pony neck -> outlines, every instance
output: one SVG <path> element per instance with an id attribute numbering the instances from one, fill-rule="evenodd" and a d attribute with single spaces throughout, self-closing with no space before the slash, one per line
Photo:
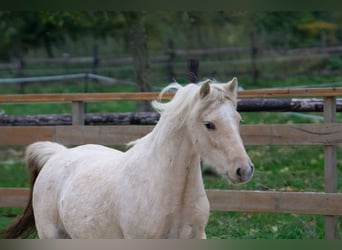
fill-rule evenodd
<path id="1" fill-rule="evenodd" d="M 175 193 L 175 198 L 180 200 L 177 202 L 186 203 L 190 203 L 192 199 L 198 195 L 198 192 L 203 192 L 204 188 L 200 165 L 200 154 L 196 151 L 192 142 L 189 137 L 189 133 L 184 126 L 172 131 L 169 130 L 166 135 L 156 139 L 153 146 L 153 150 L 156 160 L 159 159 L 155 166 L 159 167 L 160 175 L 164 175 L 164 180 L 165 184 L 170 186 L 169 192 Z M 155 129 L 163 129 L 158 127 Z M 160 162 L 164 162 L 164 164 L 160 164 Z"/>
<path id="2" fill-rule="evenodd" d="M 200 154 L 195 149 L 187 130 L 186 124 L 176 128 L 170 128 L 170 121 L 166 121 L 162 118 L 151 133 L 136 144 L 140 144 L 143 148 L 149 148 L 148 155 L 145 155 L 149 162 L 148 171 L 152 171 L 158 173 L 159 179 L 164 185 L 170 185 L 170 189 L 176 192 L 189 193 L 188 189 L 199 190 L 204 189 L 200 165 Z"/>
<path id="3" fill-rule="evenodd" d="M 162 116 L 159 122 L 151 133 L 150 140 L 150 144 L 153 151 L 155 155 L 159 154 L 161 158 L 167 157 L 175 161 L 179 159 L 179 161 L 185 164 L 190 162 L 186 160 L 199 158 L 199 153 L 195 148 L 191 140 L 189 135 L 190 131 L 187 127 L 186 122 L 178 126 L 172 124 L 176 123 Z"/>

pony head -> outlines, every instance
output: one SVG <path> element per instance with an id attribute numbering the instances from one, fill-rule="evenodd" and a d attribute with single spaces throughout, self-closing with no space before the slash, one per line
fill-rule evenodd
<path id="1" fill-rule="evenodd" d="M 212 83 L 211 79 L 197 84 L 189 84 L 183 87 L 178 84 L 169 85 L 161 94 L 172 88 L 176 88 L 177 92 L 173 99 L 169 103 L 154 102 L 153 106 L 162 113 L 162 118 L 171 119 L 177 129 L 186 128 L 195 151 L 199 153 L 203 161 L 209 165 L 215 168 L 217 172 L 234 184 L 247 182 L 251 179 L 254 169 L 253 165 L 244 147 L 239 131 L 239 125 L 241 118 L 236 109 L 237 103 L 237 93 L 238 81 L 234 78 L 226 83 Z"/>
<path id="2" fill-rule="evenodd" d="M 208 164 L 214 167 L 218 173 L 225 177 L 233 183 L 243 183 L 250 180 L 254 171 L 254 167 L 244 147 L 239 131 L 239 126 L 241 118 L 240 114 L 236 111 L 237 101 L 237 91 L 238 83 L 236 78 L 233 79 L 227 83 L 223 84 L 215 83 L 211 85 L 209 80 L 202 83 L 197 96 L 198 103 L 193 117 L 191 123 L 193 130 L 192 139 L 198 149 L 203 160 Z"/>

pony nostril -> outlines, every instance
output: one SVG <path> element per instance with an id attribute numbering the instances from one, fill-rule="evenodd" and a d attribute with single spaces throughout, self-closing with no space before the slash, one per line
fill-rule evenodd
<path id="1" fill-rule="evenodd" d="M 237 176 L 241 177 L 241 168 L 238 168 L 236 171 Z"/>

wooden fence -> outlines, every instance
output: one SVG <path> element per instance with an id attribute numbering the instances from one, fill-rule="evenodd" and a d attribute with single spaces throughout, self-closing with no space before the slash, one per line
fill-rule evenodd
<path id="1" fill-rule="evenodd" d="M 342 216 L 342 194 L 337 192 L 337 161 L 336 148 L 342 141 L 342 124 L 336 123 L 336 97 L 342 96 L 342 88 L 317 88 L 313 89 L 280 89 L 239 91 L 239 98 L 261 98 L 324 97 L 324 124 L 287 124 L 241 125 L 241 133 L 244 143 L 248 145 L 324 145 L 324 176 L 325 192 L 293 192 L 257 191 L 206 190 L 212 210 L 221 211 L 236 211 L 282 213 L 306 214 L 325 215 L 325 234 L 327 239 L 337 238 L 338 228 L 338 216 Z M 151 131 L 154 126 L 84 126 L 84 103 L 89 102 L 94 102 L 118 100 L 152 100 L 157 98 L 158 93 L 105 93 L 95 94 L 38 94 L 16 95 L 0 95 L 0 103 L 58 102 L 68 102 L 72 104 L 72 126 L 6 126 L 0 127 L 0 145 L 25 145 L 40 140 L 52 140 L 68 145 L 75 145 L 87 143 L 97 143 L 107 145 L 116 145 L 123 144 L 142 136 Z M 22 207 L 28 196 L 28 190 L 24 188 L 0 188 L 0 207 Z M 164 99 L 170 99 L 173 94 L 165 94 Z"/>
<path id="2" fill-rule="evenodd" d="M 170 45 L 158 54 L 150 57 L 150 63 L 153 65 L 159 65 L 164 64 L 167 76 L 163 81 L 172 81 L 186 72 L 189 73 L 189 81 L 192 82 L 191 77 L 195 74 L 196 83 L 199 77 L 198 73 L 191 69 L 192 62 L 196 61 L 198 71 L 198 63 L 203 64 L 207 62 L 210 64 L 222 65 L 222 58 L 228 63 L 236 66 L 242 64 L 247 66 L 235 68 L 231 71 L 224 69 L 210 71 L 201 70 L 200 75 L 214 78 L 218 75 L 230 75 L 239 73 L 239 75 L 250 75 L 254 83 L 261 77 L 265 78 L 282 77 L 294 74 L 313 75 L 313 69 L 297 71 L 298 65 L 309 61 L 313 62 L 318 59 L 327 59 L 331 56 L 337 56 L 342 54 L 342 46 L 295 48 L 291 49 L 287 48 L 262 48 L 251 41 L 251 45 L 244 47 L 231 47 L 196 49 L 176 49 Z M 0 63 L 0 71 L 14 72 L 10 77 L 19 77 L 35 75 L 31 71 L 30 67 L 39 65 L 42 67 L 47 66 L 51 68 L 52 65 L 59 66 L 63 68 L 62 72 L 57 73 L 62 74 L 70 73 L 70 67 L 77 65 L 82 66 L 81 72 L 97 74 L 100 69 L 109 66 L 111 72 L 114 67 L 119 67 L 125 65 L 133 65 L 133 58 L 129 56 L 117 57 L 105 57 L 98 54 L 99 49 L 94 49 L 92 55 L 81 57 L 75 57 L 67 56 L 52 58 L 24 58 L 22 55 L 17 61 L 13 61 L 9 63 Z M 279 71 L 268 71 L 260 69 L 260 65 L 265 63 L 278 64 L 285 63 L 284 67 Z M 336 69 L 325 69 L 321 64 L 314 74 L 341 74 L 342 69 L 338 65 Z M 214 59 L 208 60 L 207 56 L 217 56 L 221 58 L 218 60 Z M 188 60 L 188 66 L 186 70 L 184 66 L 184 60 Z M 56 68 L 52 68 L 52 72 L 47 74 L 56 74 Z M 181 73 L 178 66 L 181 59 Z M 291 63 L 294 67 L 288 68 Z M 109 73 L 106 71 L 105 76 Z"/>

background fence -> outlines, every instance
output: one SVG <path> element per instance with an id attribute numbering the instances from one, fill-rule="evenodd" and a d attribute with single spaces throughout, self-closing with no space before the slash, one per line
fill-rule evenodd
<path id="1" fill-rule="evenodd" d="M 342 88 L 326 88 L 322 89 L 294 89 L 252 90 L 239 92 L 239 98 L 248 100 L 252 98 L 285 98 L 302 97 L 306 98 L 317 97 L 323 97 L 324 111 L 324 124 L 281 124 L 241 125 L 241 133 L 244 143 L 248 145 L 323 145 L 325 149 L 324 154 L 324 172 L 325 192 L 293 192 L 257 191 L 206 190 L 212 210 L 223 211 L 267 212 L 276 213 L 313 214 L 326 215 L 325 224 L 326 239 L 335 238 L 338 231 L 338 221 L 336 216 L 342 215 L 342 194 L 337 193 L 337 161 L 336 148 L 342 141 L 342 125 L 336 122 L 336 96 L 342 96 Z M 95 143 L 107 145 L 121 145 L 144 135 L 153 129 L 153 125 L 143 126 L 132 125 L 120 126 L 84 126 L 84 103 L 89 102 L 120 100 L 152 100 L 157 98 L 158 93 L 104 93 L 100 94 L 38 94 L 16 95 L 0 95 L 0 103 L 60 102 L 69 102 L 72 106 L 72 126 L 0 126 L 0 145 L 25 145 L 40 140 L 50 140 L 69 145 L 76 145 L 88 143 Z M 0 207 L 23 207 L 28 197 L 28 190 L 24 188 L 0 188 Z M 164 95 L 164 99 L 171 99 L 172 93 Z"/>
<path id="2" fill-rule="evenodd" d="M 235 75 L 242 75 L 249 76 L 256 87 L 258 79 L 274 78 L 305 75 L 334 75 L 342 73 L 342 46 L 298 48 L 293 49 L 283 48 L 263 48 L 251 43 L 251 47 L 236 47 L 201 49 L 188 50 L 176 49 L 169 43 L 168 47 L 162 52 L 150 56 L 151 68 L 151 78 L 152 82 L 169 82 L 175 79 L 180 79 L 187 78 L 187 81 L 196 82 L 202 78 L 215 78 L 220 77 L 225 78 Z M 58 58 L 27 58 L 21 57 L 9 63 L 0 63 L 0 76 L 5 77 L 26 77 L 44 75 L 54 75 L 84 73 L 99 74 L 109 76 L 115 76 L 122 81 L 134 82 L 133 58 L 129 56 L 123 57 L 99 57 L 99 49 L 93 49 L 93 55 L 82 57 L 72 57 L 68 54 Z"/>

